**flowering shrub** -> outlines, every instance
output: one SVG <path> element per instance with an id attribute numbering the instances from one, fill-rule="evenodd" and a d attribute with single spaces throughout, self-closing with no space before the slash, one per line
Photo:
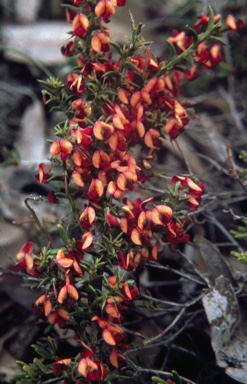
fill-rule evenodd
<path id="1" fill-rule="evenodd" d="M 70 4 L 66 6 L 66 18 L 71 27 L 71 37 L 61 51 L 67 57 L 75 56 L 77 64 L 72 73 L 68 75 L 66 84 L 53 77 L 44 82 L 43 98 L 45 103 L 65 113 L 66 119 L 55 127 L 56 138 L 50 145 L 51 162 L 48 168 L 41 163 L 36 176 L 40 183 L 47 184 L 55 180 L 57 189 L 48 194 L 49 203 L 63 205 L 66 215 L 57 225 L 58 245 L 54 246 L 51 234 L 46 230 L 47 242 L 41 250 L 36 250 L 31 240 L 23 246 L 17 255 L 17 268 L 32 277 L 31 283 L 44 290 L 34 304 L 34 310 L 42 320 L 70 334 L 77 345 L 77 353 L 61 357 L 57 354 L 55 341 L 49 336 L 49 349 L 38 346 L 34 347 L 39 356 L 30 364 L 20 363 L 24 370 L 16 376 L 16 383 L 45 383 L 52 382 L 81 384 L 85 383 L 118 382 L 135 374 L 135 367 L 128 357 L 128 351 L 135 350 L 138 341 L 130 337 L 124 326 L 124 319 L 127 312 L 131 312 L 133 302 L 142 300 L 138 277 L 149 261 L 158 261 L 165 244 L 175 245 L 189 241 L 186 225 L 201 204 L 205 186 L 190 175 L 171 175 L 167 183 L 167 192 L 161 195 L 148 196 L 146 192 L 153 178 L 164 176 L 156 170 L 157 154 L 164 140 L 175 140 L 188 127 L 190 119 L 190 107 L 183 98 L 182 83 L 200 77 L 200 70 L 214 68 L 223 60 L 220 37 L 224 29 L 220 15 L 214 15 L 211 9 L 207 15 L 200 16 L 193 27 L 181 32 L 175 31 L 168 40 L 172 54 L 166 62 L 154 56 L 141 34 L 142 24 L 136 26 L 131 16 L 132 35 L 128 44 L 120 45 L 112 40 L 107 25 L 117 8 L 125 5 L 125 0 L 70 0 Z M 226 19 L 228 27 L 235 30 L 241 27 L 241 23 L 230 16 Z M 166 376 L 171 381 L 176 376 Z"/>

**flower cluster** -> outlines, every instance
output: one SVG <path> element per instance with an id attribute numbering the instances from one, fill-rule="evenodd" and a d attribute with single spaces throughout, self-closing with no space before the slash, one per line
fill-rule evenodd
<path id="1" fill-rule="evenodd" d="M 70 4 L 66 11 L 67 20 L 71 25 L 71 37 L 61 52 L 68 57 L 75 56 L 77 67 L 69 74 L 65 85 L 53 78 L 45 82 L 44 101 L 55 105 L 67 114 L 67 120 L 55 127 L 56 138 L 50 146 L 51 164 L 46 171 L 45 164 L 40 164 L 36 178 L 45 185 L 55 179 L 62 184 L 58 192 L 50 192 L 47 199 L 52 203 L 61 204 L 66 200 L 69 204 L 71 213 L 57 227 L 58 234 L 63 244 L 54 250 L 49 243 L 40 253 L 34 253 L 34 244 L 30 241 L 23 246 L 17 256 L 18 268 L 37 279 L 44 292 L 34 303 L 34 311 L 50 324 L 72 330 L 81 350 L 79 356 L 63 358 L 53 357 L 52 371 L 54 376 L 63 374 L 70 383 L 103 382 L 111 370 L 120 369 L 127 364 L 123 353 L 130 347 L 127 335 L 122 326 L 124 314 L 139 295 L 139 290 L 134 280 L 124 280 L 123 270 L 134 272 L 145 265 L 146 260 L 157 260 L 163 244 L 176 244 L 188 241 L 190 235 L 185 233 L 186 217 L 188 210 L 194 211 L 199 207 L 204 189 L 203 183 L 197 183 L 187 176 L 172 176 L 169 186 L 175 188 L 174 196 L 161 196 L 158 203 L 154 197 L 138 197 L 132 202 L 131 195 L 138 192 L 143 184 L 152 178 L 157 154 L 165 139 L 174 140 L 184 131 L 189 122 L 187 104 L 182 98 L 182 81 L 195 79 L 200 62 L 207 69 L 217 66 L 222 59 L 219 43 L 212 43 L 210 38 L 220 33 L 220 15 L 201 16 L 194 26 L 194 34 L 175 31 L 174 36 L 168 39 L 178 53 L 166 63 L 152 54 L 141 35 L 141 25 L 136 27 L 132 20 L 132 37 L 129 45 L 121 46 L 111 41 L 109 31 L 106 26 L 117 7 L 125 5 L 125 0 L 69 0 Z M 231 29 L 236 29 L 241 25 L 231 18 L 227 21 Z M 118 56 L 113 55 L 111 47 L 115 49 Z M 60 170 L 53 173 L 56 165 Z M 180 210 L 182 204 L 186 209 Z M 179 63 L 183 70 L 178 69 Z"/>
<path id="2" fill-rule="evenodd" d="M 217 39 L 213 43 L 209 43 L 203 39 L 197 45 L 193 53 L 194 62 L 191 68 L 187 69 L 185 75 L 187 80 L 190 81 L 195 79 L 199 76 L 199 72 L 196 71 L 201 63 L 205 69 L 209 69 L 213 68 L 219 65 L 223 58 L 221 51 L 221 46 Z M 177 30 L 172 31 L 174 36 L 168 38 L 168 41 L 176 46 L 179 54 L 185 52 L 188 48 L 192 47 L 195 42 L 195 36 L 198 37 L 197 33 L 206 33 L 209 25 L 210 24 L 216 27 L 216 33 L 218 28 L 220 28 L 221 14 L 213 15 L 208 14 L 206 15 L 200 15 L 195 23 L 193 27 L 194 28 L 193 35 L 188 34 L 184 31 L 181 32 Z M 233 30 L 238 30 L 242 28 L 243 24 L 242 20 L 236 20 L 232 15 L 228 15 L 226 22 L 226 28 Z M 215 36 L 215 34 L 211 32 L 211 37 Z"/>

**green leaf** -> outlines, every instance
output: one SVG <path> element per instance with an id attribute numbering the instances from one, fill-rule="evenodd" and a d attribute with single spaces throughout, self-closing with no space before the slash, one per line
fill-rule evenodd
<path id="1" fill-rule="evenodd" d="M 53 340 L 49 335 L 48 338 L 47 338 L 52 350 L 52 351 L 54 355 L 55 357 L 57 353 L 56 350 L 56 349 L 54 345 Z"/>
<path id="2" fill-rule="evenodd" d="M 215 36 L 209 36 L 211 37 L 207 40 L 210 42 L 215 42 L 221 44 L 225 46 L 227 46 L 227 44 L 224 40 L 219 37 Z"/>
<path id="3" fill-rule="evenodd" d="M 32 347 L 38 355 L 46 359 L 50 359 L 51 358 L 51 354 L 43 348 L 37 345 L 34 344 L 30 346 L 32 346 Z"/>
<path id="4" fill-rule="evenodd" d="M 82 268 L 84 269 L 88 272 L 90 272 L 92 269 L 92 265 L 91 263 L 84 260 L 80 262 L 80 266 L 84 267 Z"/>
<path id="5" fill-rule="evenodd" d="M 233 234 L 236 239 L 243 239 L 247 237 L 247 232 L 239 232 L 231 230 L 230 232 Z"/>
<path id="6" fill-rule="evenodd" d="M 116 92 L 109 89 L 110 90 L 104 90 L 104 95 L 106 95 L 109 96 L 107 95 L 116 96 Z"/>
<path id="7" fill-rule="evenodd" d="M 68 244 L 70 240 L 66 231 L 62 225 L 60 224 L 58 224 L 57 227 L 58 233 L 65 245 L 69 245 Z"/>
<path id="8" fill-rule="evenodd" d="M 132 33 L 135 33 L 136 31 L 135 21 L 133 15 L 129 9 L 130 24 L 131 24 Z"/>
<path id="9" fill-rule="evenodd" d="M 165 380 L 164 380 L 157 376 L 154 376 L 151 378 L 154 383 L 161 384 L 167 384 L 169 383 Z"/>
<path id="10" fill-rule="evenodd" d="M 240 253 L 236 251 L 231 251 L 230 254 L 238 259 L 238 261 L 246 263 L 247 261 L 247 251 L 243 253 Z"/>
<path id="11" fill-rule="evenodd" d="M 167 40 L 166 39 L 166 43 L 167 43 L 172 57 L 176 56 L 177 54 L 176 48 L 175 45 Z"/>
<path id="12" fill-rule="evenodd" d="M 246 164 L 247 162 L 247 151 L 243 150 L 241 150 L 239 156 L 240 160 L 241 158 Z"/>
<path id="13" fill-rule="evenodd" d="M 124 64 L 125 68 L 127 68 L 132 69 L 138 72 L 140 72 L 140 68 L 139 68 L 133 63 L 129 61 L 126 61 L 125 66 Z"/>
<path id="14" fill-rule="evenodd" d="M 208 28 L 206 29 L 211 29 L 214 25 L 214 13 L 213 9 L 209 4 L 209 17 Z"/>
<path id="15" fill-rule="evenodd" d="M 177 372 L 173 370 L 172 373 L 175 380 L 175 383 L 178 384 L 182 384 L 181 378 L 180 377 Z"/>
<path id="16" fill-rule="evenodd" d="M 47 374 L 48 370 L 47 372 L 47 367 L 42 363 L 40 359 L 36 358 L 34 358 L 33 363 L 39 370 L 40 371 L 44 374 Z"/>
<path id="17" fill-rule="evenodd" d="M 122 53 L 122 47 L 118 44 L 114 42 L 111 41 L 110 44 L 111 45 L 116 49 L 120 56 Z"/>
<path id="18" fill-rule="evenodd" d="M 195 44 L 197 44 L 198 39 L 198 35 L 196 31 L 194 31 L 196 30 L 192 28 L 188 26 L 186 27 L 188 31 L 192 34 L 194 41 Z"/>
<path id="19" fill-rule="evenodd" d="M 74 5 L 64 4 L 60 4 L 60 6 L 64 8 L 69 9 L 74 12 L 77 13 L 79 13 L 78 7 L 72 6 Z"/>
<path id="20" fill-rule="evenodd" d="M 192 55 L 188 54 L 190 55 L 184 57 L 183 60 L 184 60 L 189 63 L 189 64 L 191 67 L 194 63 L 194 57 L 193 59 Z M 175 67 L 178 68 L 178 66 Z M 183 70 L 184 72 L 184 69 Z"/>
<path id="21" fill-rule="evenodd" d="M 90 291 L 95 295 L 93 296 L 97 296 L 97 292 L 95 288 L 90 284 L 89 283 L 88 287 Z"/>
<path id="22" fill-rule="evenodd" d="M 56 255 L 60 248 L 56 248 L 48 250 L 50 256 L 51 255 Z"/>
<path id="23" fill-rule="evenodd" d="M 114 76 L 115 77 L 119 77 L 120 75 L 118 72 L 114 71 L 109 71 L 105 73 L 102 77 L 104 78 L 108 78 Z"/>
<path id="24" fill-rule="evenodd" d="M 36 373 L 32 368 L 31 366 L 25 364 L 23 367 L 23 371 L 32 379 L 34 380 L 35 383 L 36 381 Z"/>
<path id="25" fill-rule="evenodd" d="M 247 169 L 244 170 L 239 172 L 238 175 L 240 179 L 245 178 L 243 177 L 247 176 Z"/>

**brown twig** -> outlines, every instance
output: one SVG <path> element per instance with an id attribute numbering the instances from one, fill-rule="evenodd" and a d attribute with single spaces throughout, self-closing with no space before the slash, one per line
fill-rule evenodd
<path id="1" fill-rule="evenodd" d="M 184 253 L 179 250 L 176 251 L 183 257 L 193 270 L 195 274 L 197 274 L 204 282 L 206 286 L 210 287 L 211 285 L 209 281 L 195 266 L 184 254 Z"/>
<path id="2" fill-rule="evenodd" d="M 147 374 L 150 375 L 157 375 L 162 378 L 165 379 L 175 380 L 174 379 L 174 377 L 172 373 L 167 372 L 159 370 L 150 369 L 144 368 L 139 366 L 131 360 L 129 359 L 128 358 L 128 363 L 130 367 L 134 370 L 136 374 L 135 375 Z M 186 378 L 180 376 L 181 384 L 196 384 Z"/>
<path id="3" fill-rule="evenodd" d="M 49 235 L 42 225 L 33 208 L 29 205 L 28 201 L 41 201 L 43 200 L 42 196 L 38 195 L 39 196 L 33 196 L 31 195 L 25 199 L 25 204 L 27 208 L 31 214 L 31 216 L 34 220 L 47 240 L 50 245 L 50 239 Z"/>
<path id="4" fill-rule="evenodd" d="M 192 275 L 188 273 L 185 273 L 178 270 L 174 269 L 170 267 L 164 266 L 151 261 L 148 261 L 147 264 L 155 268 L 160 269 L 167 271 L 172 272 L 186 279 L 194 282 L 197 284 L 201 285 L 205 285 L 205 281 L 204 279 L 200 280 L 196 278 Z"/>
<path id="5" fill-rule="evenodd" d="M 160 304 L 167 305 L 173 307 L 181 308 L 181 307 L 186 309 L 187 308 L 190 306 L 194 305 L 197 302 L 205 295 L 205 291 L 198 296 L 184 303 L 178 303 L 166 300 L 165 300 L 154 298 L 151 296 L 147 295 L 143 293 L 140 295 L 140 299 L 141 298 L 147 299 Z"/>
<path id="6" fill-rule="evenodd" d="M 231 241 L 233 246 L 237 248 L 240 253 L 243 253 L 244 251 L 244 250 L 241 245 L 240 245 L 229 231 L 225 227 L 225 226 L 220 223 L 214 215 L 208 212 L 206 213 L 205 211 L 205 216 L 209 222 L 213 223 L 216 227 L 218 227 L 225 236 Z"/>
<path id="7" fill-rule="evenodd" d="M 230 110 L 231 115 L 233 119 L 234 124 L 237 129 L 242 136 L 240 137 L 243 137 L 245 143 L 246 143 L 245 128 L 239 115 L 239 113 L 237 110 L 236 104 L 234 98 L 231 93 L 228 92 L 221 87 L 219 87 L 219 92 L 224 99 L 226 103 L 227 103 Z"/>

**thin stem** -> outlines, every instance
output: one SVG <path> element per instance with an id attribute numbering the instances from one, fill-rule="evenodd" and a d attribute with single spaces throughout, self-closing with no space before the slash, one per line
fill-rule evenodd
<path id="1" fill-rule="evenodd" d="M 157 375 L 162 378 L 167 379 L 174 380 L 174 378 L 173 374 L 159 370 L 149 369 L 138 366 L 137 364 L 132 361 L 133 360 L 128 359 L 128 362 L 130 366 L 136 373 L 136 374 L 140 374 L 138 375 L 145 373 L 149 375 Z M 185 378 L 180 376 L 181 384 L 195 384 L 195 383 Z"/>
<path id="2" fill-rule="evenodd" d="M 34 210 L 29 204 L 28 202 L 29 200 L 34 201 L 41 201 L 43 200 L 42 196 L 33 196 L 31 195 L 25 199 L 25 204 L 27 208 L 31 214 L 31 217 L 35 220 L 36 224 L 37 224 L 44 235 L 47 239 L 49 244 L 50 244 L 50 239 L 49 235 L 45 229 L 42 225 L 36 214 Z"/>
<path id="3" fill-rule="evenodd" d="M 173 272 L 174 273 L 188 280 L 190 280 L 196 283 L 197 284 L 201 285 L 205 285 L 205 280 L 199 280 L 192 275 L 187 273 L 182 272 L 173 268 L 165 266 L 155 263 L 151 261 L 148 261 L 147 264 L 155 268 L 160 269 L 167 271 Z"/>

